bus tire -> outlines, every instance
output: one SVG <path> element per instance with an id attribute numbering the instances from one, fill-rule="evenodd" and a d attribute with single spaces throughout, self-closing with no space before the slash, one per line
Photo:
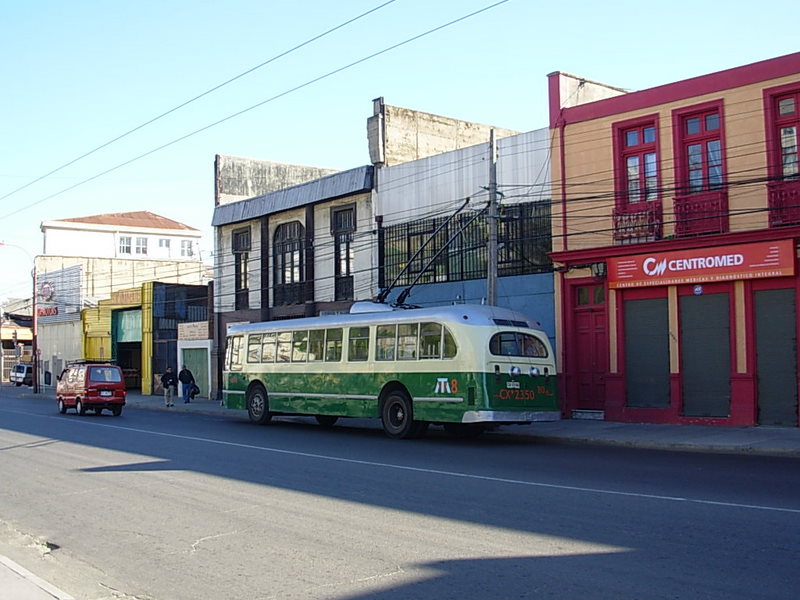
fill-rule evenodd
<path id="1" fill-rule="evenodd" d="M 413 437 L 419 426 L 413 419 L 413 409 L 411 401 L 407 394 L 401 390 L 393 390 L 386 395 L 381 404 L 381 417 L 384 431 L 389 438 L 396 439 L 402 439 Z"/>
<path id="2" fill-rule="evenodd" d="M 266 390 L 260 385 L 255 385 L 248 390 L 246 399 L 248 414 L 250 421 L 259 425 L 264 425 L 270 422 L 272 415 L 269 409 L 269 404 Z"/>
<path id="3" fill-rule="evenodd" d="M 315 418 L 319 425 L 324 428 L 328 428 L 333 427 L 338 420 L 338 416 L 328 415 L 315 415 Z"/>

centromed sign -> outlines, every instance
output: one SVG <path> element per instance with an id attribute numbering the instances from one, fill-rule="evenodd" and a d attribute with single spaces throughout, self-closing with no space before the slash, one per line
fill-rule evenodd
<path id="1" fill-rule="evenodd" d="M 610 258 L 607 262 L 609 288 L 623 288 L 664 285 L 699 283 L 795 275 L 795 246 L 792 240 L 777 241 L 649 254 Z"/>

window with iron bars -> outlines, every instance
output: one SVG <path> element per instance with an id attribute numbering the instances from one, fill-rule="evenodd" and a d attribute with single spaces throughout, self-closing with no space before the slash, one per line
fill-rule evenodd
<path id="1" fill-rule="evenodd" d="M 466 225 L 476 215 L 472 212 L 459 215 L 444 227 L 428 244 L 401 277 L 397 285 L 408 285 L 424 270 L 418 284 L 458 281 L 483 278 L 487 273 L 487 217 L 483 215 Z M 532 202 L 501 206 L 498 228 L 498 274 L 503 277 L 552 271 L 552 263 L 547 254 L 551 249 L 552 241 L 549 202 Z M 434 233 L 447 217 L 406 222 L 387 227 L 384 232 L 384 285 L 394 280 L 418 250 Z M 454 238 L 432 264 L 431 259 L 454 236 Z"/>
<path id="2" fill-rule="evenodd" d="M 275 231 L 273 239 L 273 271 L 274 275 L 273 304 L 277 306 L 301 303 L 305 301 L 305 264 L 304 241 L 305 229 L 299 221 L 293 221 L 278 226 Z"/>
<path id="3" fill-rule="evenodd" d="M 251 238 L 249 228 L 236 230 L 232 233 L 232 248 L 234 256 L 235 280 L 235 309 L 239 310 L 249 308 L 249 252 L 251 248 Z"/>
<path id="4" fill-rule="evenodd" d="M 353 238 L 356 227 L 354 204 L 343 207 L 338 207 L 331 209 L 331 231 L 334 238 L 334 251 L 335 301 L 353 300 L 353 269 L 354 257 Z"/>

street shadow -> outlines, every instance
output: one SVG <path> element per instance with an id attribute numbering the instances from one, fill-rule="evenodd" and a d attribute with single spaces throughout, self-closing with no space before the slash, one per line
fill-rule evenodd
<path id="1" fill-rule="evenodd" d="M 756 485 L 761 480 L 774 506 L 797 504 L 796 479 L 778 483 L 760 467 L 765 461 L 757 457 L 692 455 L 640 450 L 634 463 L 631 449 L 541 445 L 498 431 L 473 440 L 452 439 L 436 428 L 425 439 L 397 441 L 386 438 L 378 424 L 344 420 L 328 430 L 305 418 L 282 418 L 263 428 L 241 419 L 161 411 L 125 411 L 121 417 L 61 415 L 37 399 L 29 404 L 42 418 L 3 419 L 0 427 L 41 438 L 14 449 L 61 443 L 90 446 L 137 455 L 137 461 L 75 469 L 87 473 L 189 471 L 259 485 L 266 499 L 276 488 L 396 511 L 391 518 L 407 513 L 484 526 L 488 536 L 494 529 L 530 537 L 533 556 L 494 557 L 423 562 L 405 565 L 428 575 L 409 582 L 403 572 L 386 575 L 387 588 L 357 594 L 328 596 L 339 599 L 407 600 L 417 598 L 462 599 L 565 598 L 620 599 L 693 598 L 785 598 L 797 579 L 795 566 L 800 558 L 800 521 L 795 514 L 757 514 L 744 507 L 717 507 L 712 502 L 734 497 L 744 472 Z M 688 503 L 682 496 L 688 484 L 707 493 L 708 504 Z M 725 539 L 725 546 L 711 553 L 703 540 Z M 774 460 L 798 474 L 799 460 Z M 387 544 L 392 544 L 392 523 L 386 523 Z M 776 562 L 770 548 L 781 548 L 782 559 Z M 333 465 L 347 464 L 346 478 Z"/>

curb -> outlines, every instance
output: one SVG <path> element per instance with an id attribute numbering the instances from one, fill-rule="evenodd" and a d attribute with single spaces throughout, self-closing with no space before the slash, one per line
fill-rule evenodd
<path id="1" fill-rule="evenodd" d="M 25 594 L 19 598 L 46 598 L 37 592 L 40 591 L 57 600 L 75 600 L 75 598 L 32 573 L 20 565 L 5 556 L 0 555 L 0 564 L 21 578 L 30 585 L 35 586 L 39 590 L 31 590 L 28 585 L 30 594 Z M 0 576 L 0 580 L 6 579 Z"/>
<path id="2" fill-rule="evenodd" d="M 770 456 L 796 458 L 800 457 L 800 449 L 789 449 L 770 447 L 765 448 L 749 445 L 730 445 L 699 443 L 673 442 L 650 440 L 624 440 L 582 436 L 578 437 L 537 434 L 512 434 L 540 443 L 556 445 L 573 445 L 580 446 L 587 445 L 664 451 L 706 453 L 734 455 Z"/>

